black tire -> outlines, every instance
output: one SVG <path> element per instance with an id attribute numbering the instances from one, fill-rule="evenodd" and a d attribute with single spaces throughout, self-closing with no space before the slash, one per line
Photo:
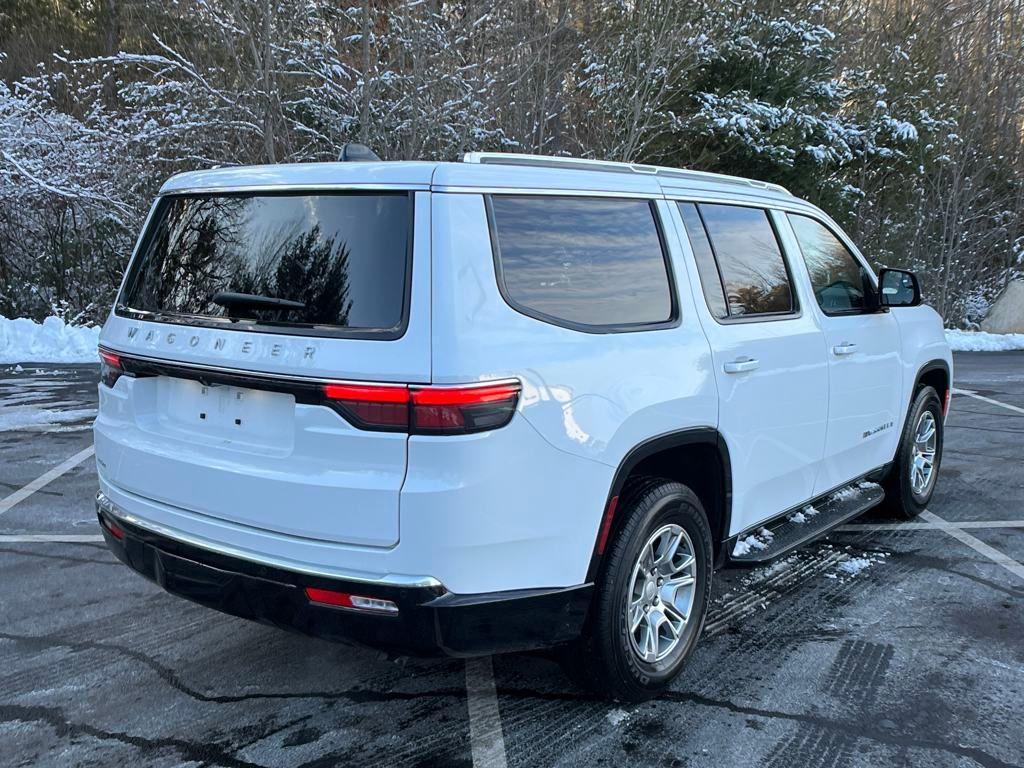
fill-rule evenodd
<path id="1" fill-rule="evenodd" d="M 585 634 L 566 656 L 572 677 L 604 696 L 627 702 L 640 702 L 659 695 L 680 672 L 700 636 L 711 594 L 713 554 L 710 528 L 701 502 L 691 490 L 680 483 L 658 478 L 641 478 L 628 483 L 621 496 L 620 511 L 623 522 L 608 549 L 596 586 L 594 602 Z M 660 661 L 647 663 L 634 651 L 628 620 L 628 608 L 632 593 L 634 569 L 649 538 L 667 525 L 678 525 L 686 532 L 693 550 L 693 602 L 678 641 L 670 654 Z"/>
<path id="2" fill-rule="evenodd" d="M 935 389 L 929 386 L 924 386 L 918 390 L 911 405 L 901 436 L 894 463 L 884 482 L 886 495 L 884 509 L 898 518 L 909 519 L 917 517 L 925 508 L 933 495 L 941 462 L 943 446 L 943 418 L 941 401 Z M 911 476 L 911 461 L 917 427 L 925 412 L 930 412 L 936 428 L 936 447 L 931 481 L 922 493 L 915 492 Z"/>

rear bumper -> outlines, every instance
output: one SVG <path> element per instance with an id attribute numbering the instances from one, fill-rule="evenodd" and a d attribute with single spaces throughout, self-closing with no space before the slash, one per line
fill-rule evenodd
<path id="1" fill-rule="evenodd" d="M 232 615 L 334 641 L 350 642 L 401 654 L 467 656 L 545 648 L 568 642 L 581 634 L 594 587 L 590 584 L 566 588 L 464 595 L 447 592 L 443 587 L 376 584 L 310 575 L 258 563 L 182 542 L 126 521 L 107 508 L 96 510 L 107 546 L 123 563 L 173 594 Z M 305 588 L 324 589 L 391 601 L 399 610 L 390 614 L 331 607 L 309 601 Z"/>

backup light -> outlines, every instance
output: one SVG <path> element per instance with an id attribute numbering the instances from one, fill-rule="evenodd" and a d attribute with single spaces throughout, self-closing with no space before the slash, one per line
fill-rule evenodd
<path id="1" fill-rule="evenodd" d="M 399 609 L 395 603 L 389 600 L 358 595 L 332 590 L 307 587 L 304 592 L 311 603 L 378 613 L 397 614 Z"/>

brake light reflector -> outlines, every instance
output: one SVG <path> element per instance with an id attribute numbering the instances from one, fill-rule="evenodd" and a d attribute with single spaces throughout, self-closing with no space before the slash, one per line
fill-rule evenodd
<path id="1" fill-rule="evenodd" d="M 100 519 L 103 526 L 114 538 L 120 541 L 123 541 L 125 534 L 123 529 L 112 520 L 106 517 L 101 515 Z"/>
<path id="2" fill-rule="evenodd" d="M 504 426 L 510 421 L 517 405 L 521 389 L 520 383 L 516 381 L 452 387 L 413 388 L 411 392 L 412 402 L 412 415 L 411 432 L 421 434 L 461 434 L 488 430 Z"/>
<path id="3" fill-rule="evenodd" d="M 120 356 L 113 352 L 102 347 L 98 347 L 98 352 L 101 364 L 100 375 L 101 382 L 108 387 L 113 387 L 117 381 L 124 372 Z"/>
<path id="4" fill-rule="evenodd" d="M 398 613 L 398 607 L 394 602 L 385 599 L 356 595 L 338 591 L 308 587 L 304 589 L 306 596 L 311 602 L 323 605 L 346 608 L 370 612 L 389 613 Z"/>
<path id="5" fill-rule="evenodd" d="M 612 523 L 619 500 L 619 496 L 616 495 L 609 500 L 601 526 L 596 549 L 598 555 L 603 555 L 606 547 Z"/>

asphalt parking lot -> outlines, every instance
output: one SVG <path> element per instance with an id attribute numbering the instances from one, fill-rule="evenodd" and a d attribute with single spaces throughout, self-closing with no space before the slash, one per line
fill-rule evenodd
<path id="1" fill-rule="evenodd" d="M 616 766 L 1007 766 L 1024 764 L 1024 420 L 1024 353 L 957 354 L 956 387 L 973 393 L 954 396 L 938 488 L 928 514 L 906 525 L 871 514 L 778 563 L 754 571 L 734 570 L 717 573 L 714 602 L 701 645 L 672 692 L 656 701 L 629 708 L 596 700 L 574 686 L 552 660 L 533 654 L 478 660 L 394 660 L 220 615 L 164 593 L 118 563 L 99 540 L 93 505 L 95 480 L 89 427 L 96 404 L 96 366 L 0 366 L 0 765 L 11 766 Z"/>

